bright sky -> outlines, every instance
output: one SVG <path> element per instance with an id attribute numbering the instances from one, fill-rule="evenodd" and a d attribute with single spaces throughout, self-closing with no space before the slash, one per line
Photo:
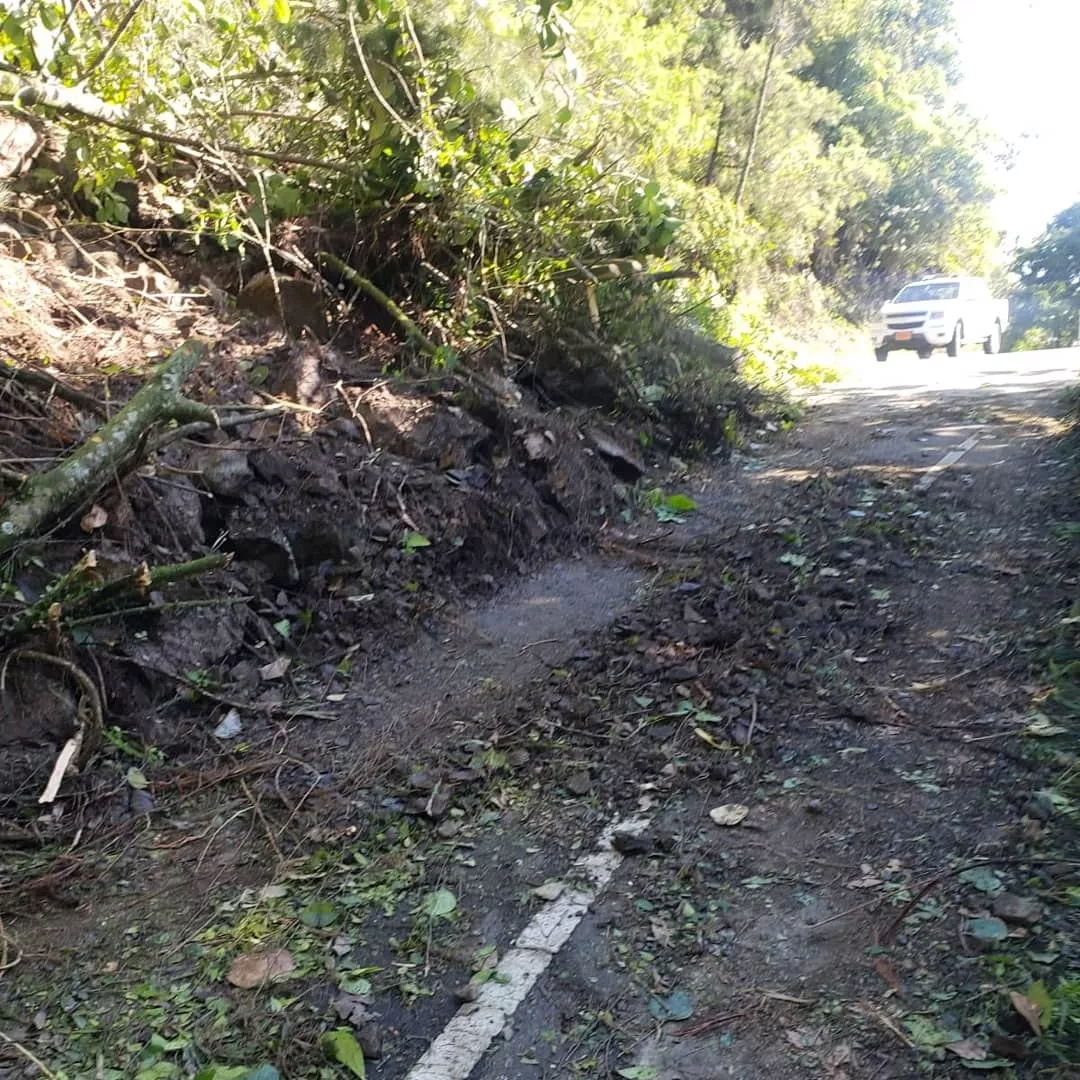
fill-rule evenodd
<path id="1" fill-rule="evenodd" d="M 1035 237 L 1055 214 L 1080 199 L 1080 4 L 1076 0 L 953 0 L 961 41 L 962 95 L 975 113 L 986 117 L 991 127 L 1014 144 L 1015 166 L 999 178 L 1006 191 L 995 208 L 1009 244 L 1018 236 L 1023 243 Z"/>

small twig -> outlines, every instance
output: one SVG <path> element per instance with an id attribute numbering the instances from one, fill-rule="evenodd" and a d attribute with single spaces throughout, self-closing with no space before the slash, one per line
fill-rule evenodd
<path id="1" fill-rule="evenodd" d="M 300 717 L 322 720 L 332 720 L 336 718 L 334 714 L 305 707 L 285 704 L 257 703 L 233 698 L 213 692 L 190 681 L 186 676 L 147 664 L 138 664 L 147 670 L 171 679 L 190 690 L 209 700 L 228 707 L 253 713 L 260 713 L 270 716 L 284 716 L 289 719 Z"/>
<path id="2" fill-rule="evenodd" d="M 119 619 L 142 614 L 159 614 L 187 609 L 250 603 L 251 597 L 239 596 L 241 597 L 221 597 L 154 604 L 119 609 L 64 621 L 63 625 L 68 629 L 72 629 L 114 619 Z"/>
<path id="3" fill-rule="evenodd" d="M 744 1010 L 739 1012 L 717 1015 L 705 1018 L 693 1027 L 677 1032 L 677 1037 L 697 1036 L 710 1032 L 728 1022 L 747 1016 L 753 1010 Z"/>
<path id="4" fill-rule="evenodd" d="M 0 368 L 0 372 L 6 378 L 47 392 L 103 418 L 108 418 L 104 405 L 96 399 L 73 388 L 46 373 L 31 369 L 10 366 L 10 361 L 6 360 Z"/>
<path id="5" fill-rule="evenodd" d="M 752 740 L 758 717 L 758 699 L 756 694 L 751 695 L 751 717 L 747 732 L 746 741 L 746 747 L 752 746 Z"/>
<path id="6" fill-rule="evenodd" d="M 0 919 L 0 974 L 14 967 L 21 962 L 22 957 L 22 953 L 11 939 L 7 935 L 4 929 L 2 919 Z M 9 959 L 9 945 L 14 947 L 16 955 L 14 959 Z"/>
<path id="7" fill-rule="evenodd" d="M 269 843 L 278 861 L 279 870 L 284 866 L 286 861 L 283 855 L 268 821 L 263 812 L 260 800 L 257 800 L 246 780 L 241 778 L 240 786 L 250 801 L 253 809 L 263 827 Z"/>
<path id="8" fill-rule="evenodd" d="M 532 648 L 550 644 L 562 644 L 562 639 L 550 638 L 531 642 L 526 644 L 520 648 L 518 655 L 522 655 L 527 651 Z"/>
<path id="9" fill-rule="evenodd" d="M 29 1050 L 20 1043 L 1 1031 L 0 1033 L 0 1039 L 9 1045 L 38 1068 L 43 1075 L 49 1080 L 58 1080 L 58 1077 L 37 1057 Z"/>
<path id="10" fill-rule="evenodd" d="M 807 929 L 816 929 L 837 921 L 884 902 L 885 898 L 878 896 L 870 900 L 851 908 L 845 910 L 818 922 L 807 924 Z"/>

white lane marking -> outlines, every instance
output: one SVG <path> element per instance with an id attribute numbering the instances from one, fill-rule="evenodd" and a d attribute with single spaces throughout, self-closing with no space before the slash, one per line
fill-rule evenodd
<path id="1" fill-rule="evenodd" d="M 616 819 L 600 834 L 595 851 L 576 860 L 567 877 L 586 880 L 587 888 L 574 888 L 569 884 L 555 899 L 545 904 L 523 929 L 495 969 L 496 976 L 481 985 L 476 1001 L 462 1006 L 407 1075 L 405 1080 L 466 1080 L 496 1036 L 506 1027 L 513 1015 L 559 950 L 564 946 L 623 861 L 623 856 L 611 846 L 615 831 L 642 832 L 648 825 L 647 818 Z"/>
<path id="2" fill-rule="evenodd" d="M 929 468 L 915 485 L 915 490 L 921 492 L 928 490 L 942 472 L 959 461 L 963 455 L 977 445 L 980 436 L 976 434 L 971 436 L 958 446 L 948 452 L 934 465 Z"/>

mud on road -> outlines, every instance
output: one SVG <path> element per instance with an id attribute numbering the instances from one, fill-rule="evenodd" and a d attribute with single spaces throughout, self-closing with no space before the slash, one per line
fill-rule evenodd
<path id="1" fill-rule="evenodd" d="M 1044 683 L 1046 626 L 1072 602 L 1075 566 L 1055 527 L 1075 511 L 1058 391 L 824 405 L 797 430 L 745 448 L 725 469 L 685 479 L 700 508 L 683 522 L 632 521 L 611 532 L 601 554 L 554 564 L 483 606 L 444 612 L 413 650 L 353 678 L 331 721 L 296 718 L 259 750 L 237 745 L 211 766 L 152 782 L 153 806 L 131 826 L 51 864 L 53 878 L 6 915 L 0 999 L 1 1031 L 0 1076 L 36 1076 L 31 1053 L 59 1077 L 201 1077 L 358 1075 L 354 1046 L 375 1078 L 622 1077 L 641 1080 L 959 1076 L 982 1068 L 1003 1076 L 1069 1075 L 1076 1037 L 1040 1006 L 1080 960 L 1074 905 L 1080 881 L 1061 741 L 1027 736 Z M 948 468 L 932 468 L 956 446 L 968 448 Z"/>

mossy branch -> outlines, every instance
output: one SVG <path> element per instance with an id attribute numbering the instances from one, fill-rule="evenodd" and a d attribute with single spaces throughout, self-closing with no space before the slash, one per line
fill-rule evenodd
<path id="1" fill-rule="evenodd" d="M 437 351 L 437 347 L 423 332 L 419 327 L 396 303 L 369 280 L 361 275 L 338 257 L 324 251 L 317 254 L 318 262 L 339 274 L 352 285 L 377 302 L 403 329 L 408 339 L 427 355 L 434 355 Z"/>
<path id="2" fill-rule="evenodd" d="M 203 420 L 213 417 L 213 410 L 183 398 L 181 391 L 182 385 L 209 352 L 208 343 L 192 338 L 176 349 L 124 408 L 68 458 L 50 470 L 32 478 L 0 509 L 0 555 L 34 538 L 72 507 L 86 500 L 135 453 L 148 430 L 156 423 L 177 419 L 190 420 L 196 417 Z"/>

